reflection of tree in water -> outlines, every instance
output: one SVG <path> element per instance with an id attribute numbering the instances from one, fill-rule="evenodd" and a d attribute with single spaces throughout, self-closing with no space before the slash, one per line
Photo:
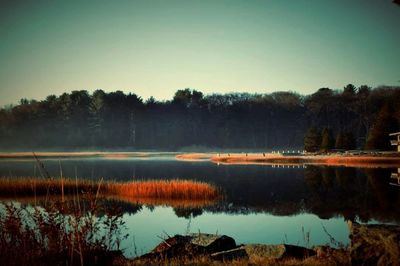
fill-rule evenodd
<path id="1" fill-rule="evenodd" d="M 305 181 L 311 191 L 311 195 L 305 203 L 305 208 L 325 219 L 337 215 L 341 215 L 346 219 L 354 220 L 357 217 L 364 222 L 374 219 L 382 221 L 400 221 L 400 214 L 395 211 L 400 201 L 400 191 L 394 187 L 389 186 L 390 169 L 369 169 L 365 170 L 366 176 L 360 171 L 354 168 L 347 168 L 315 167 L 311 166 L 304 170 L 305 177 Z"/>
<path id="2" fill-rule="evenodd" d="M 332 176 L 332 172 L 326 167 L 321 168 L 321 167 L 308 166 L 304 172 L 304 178 L 305 182 L 308 186 L 310 188 L 311 192 L 305 203 L 306 209 L 311 211 L 316 214 L 320 217 L 325 218 L 329 218 L 333 216 L 331 205 L 333 204 L 330 201 L 332 198 L 331 194 L 334 189 L 333 187 L 333 180 Z"/>
<path id="3" fill-rule="evenodd" d="M 174 208 L 175 214 L 179 217 L 189 218 L 191 215 L 196 216 L 201 215 L 203 211 L 214 213 L 244 214 L 257 213 L 268 213 L 274 215 L 295 215 L 302 212 L 313 213 L 322 218 L 328 218 L 339 216 L 352 220 L 359 219 L 366 222 L 375 219 L 383 222 L 400 221 L 400 212 L 395 210 L 400 203 L 400 188 L 389 185 L 390 174 L 393 170 L 377 169 L 362 169 L 343 167 L 325 167 L 309 166 L 304 169 L 273 169 L 262 167 L 247 167 L 213 168 L 208 172 L 204 172 L 206 176 L 219 176 L 217 185 L 224 189 L 224 200 L 216 204 L 202 208 Z M 126 204 L 122 208 L 132 213 L 139 211 L 142 207 Z M 155 209 L 153 205 L 145 205 L 151 211 Z M 221 170 L 224 174 L 212 171 Z"/>
<path id="4" fill-rule="evenodd" d="M 176 207 L 178 208 L 174 208 L 174 211 L 178 218 L 179 217 L 183 217 L 187 219 L 188 219 L 191 217 L 195 218 L 193 217 L 200 216 L 203 212 L 204 211 L 200 208 L 194 208 Z"/>
<path id="5" fill-rule="evenodd" d="M 135 214 L 143 209 L 143 205 L 139 204 L 134 204 L 132 203 L 119 200 L 115 200 L 109 199 L 103 201 L 104 206 L 110 207 L 114 207 L 117 206 L 122 209 L 125 214 L 129 214 L 131 215 Z"/>
<path id="6" fill-rule="evenodd" d="M 336 185 L 335 189 L 338 191 L 336 195 L 338 203 L 339 202 L 343 204 L 337 204 L 342 208 L 341 212 L 346 220 L 355 220 L 356 216 L 360 216 L 358 209 L 362 201 L 359 194 L 363 189 L 365 187 L 365 183 L 356 168 L 343 167 L 339 167 L 335 169 L 335 179 Z"/>
<path id="7" fill-rule="evenodd" d="M 318 167 L 308 166 L 307 167 L 304 172 L 304 177 L 306 182 L 310 188 L 314 191 L 318 190 L 320 188 L 321 176 L 321 172 L 319 168 Z"/>
<path id="8" fill-rule="evenodd" d="M 335 176 L 334 168 L 330 167 L 325 167 L 321 169 L 322 175 L 322 185 L 324 189 L 324 190 L 328 190 L 332 188 L 333 188 L 334 184 L 334 180 Z"/>
<path id="9" fill-rule="evenodd" d="M 357 173 L 356 168 L 343 167 L 339 167 L 335 169 L 335 174 L 337 183 L 340 188 L 345 189 L 346 189 L 354 185 L 356 179 Z"/>
<path id="10" fill-rule="evenodd" d="M 391 170 L 385 169 L 368 169 L 366 171 L 368 186 L 370 189 L 368 192 L 368 204 L 375 209 L 380 209 L 384 211 L 391 212 L 396 212 L 400 202 L 400 192 L 398 188 L 390 186 L 390 178 Z"/>

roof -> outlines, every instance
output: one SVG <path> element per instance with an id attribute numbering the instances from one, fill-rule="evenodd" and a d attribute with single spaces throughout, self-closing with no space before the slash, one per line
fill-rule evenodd
<path id="1" fill-rule="evenodd" d="M 400 135 L 400 132 L 396 132 L 394 133 L 390 133 L 389 136 L 393 136 Z"/>

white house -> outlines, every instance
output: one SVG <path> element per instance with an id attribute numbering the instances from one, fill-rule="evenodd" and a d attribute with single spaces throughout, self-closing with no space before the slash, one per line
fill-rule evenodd
<path id="1" fill-rule="evenodd" d="M 396 138 L 395 140 L 391 140 L 391 145 L 396 146 L 397 146 L 397 151 L 400 152 L 400 132 L 395 132 L 397 133 L 392 133 L 388 135 L 391 136 L 395 136 Z"/>

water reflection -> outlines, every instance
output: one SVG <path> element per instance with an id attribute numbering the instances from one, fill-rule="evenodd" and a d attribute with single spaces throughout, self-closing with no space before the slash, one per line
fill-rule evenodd
<path id="1" fill-rule="evenodd" d="M 392 180 L 393 181 L 389 184 L 400 187 L 400 168 L 398 168 L 396 172 L 392 172 L 391 176 Z"/>
<path id="2" fill-rule="evenodd" d="M 113 160 L 101 158 L 92 159 L 88 158 L 61 160 L 64 175 L 71 177 L 99 179 L 101 178 L 118 180 L 147 179 L 173 179 L 177 178 L 198 180 L 211 183 L 221 188 L 224 194 L 224 199 L 216 204 L 202 208 L 203 211 L 214 213 L 247 214 L 252 213 L 266 213 L 282 216 L 287 216 L 305 213 L 312 213 L 324 219 L 340 216 L 350 220 L 359 219 L 365 222 L 376 220 L 384 222 L 400 222 L 400 213 L 395 211 L 400 202 L 400 188 L 390 185 L 391 179 L 391 173 L 398 169 L 362 169 L 342 167 L 314 166 L 308 166 L 304 168 L 280 168 L 268 166 L 252 165 L 218 165 L 208 162 L 184 162 L 171 159 L 166 160 L 156 159 L 129 159 Z M 0 176 L 30 176 L 35 175 L 35 162 L 31 160 L 0 161 Z M 59 160 L 43 160 L 51 175 L 57 176 L 59 172 Z M 187 211 L 178 210 L 174 212 L 188 218 Z M 163 203 L 157 202 L 144 202 L 143 205 L 158 205 Z M 201 212 L 195 208 L 193 214 Z"/>
<path id="3" fill-rule="evenodd" d="M 117 203 L 124 211 L 124 219 L 131 235 L 135 236 L 135 241 L 140 253 L 148 251 L 160 241 L 157 235 L 165 231 L 171 234 L 199 231 L 213 233 L 217 232 L 230 235 L 236 239 L 238 243 L 282 243 L 303 244 L 302 227 L 311 233 L 311 245 L 325 244 L 330 240 L 323 229 L 324 225 L 334 238 L 344 244 L 349 244 L 346 220 L 355 220 L 363 222 L 380 222 L 400 224 L 400 214 L 397 210 L 400 203 L 400 187 L 390 185 L 392 173 L 399 169 L 362 169 L 342 167 L 310 166 L 303 168 L 287 168 L 258 165 L 217 165 L 206 161 L 198 162 L 175 161 L 173 157 L 166 158 L 146 159 L 131 158 L 127 159 L 88 158 L 70 159 L 61 161 L 64 176 L 75 178 L 110 179 L 121 181 L 136 179 L 190 179 L 208 182 L 220 187 L 224 195 L 223 199 L 215 203 L 193 203 L 153 201 L 131 201 L 119 198 L 109 199 L 110 203 Z M 0 160 L 0 176 L 39 176 L 34 160 Z M 60 164 L 58 160 L 42 160 L 51 175 L 58 177 Z M 132 239 L 124 243 L 127 248 L 125 255 L 133 256 Z"/>
<path id="4" fill-rule="evenodd" d="M 157 207 L 150 209 L 145 207 L 135 215 L 124 215 L 127 227 L 131 229 L 131 237 L 126 241 L 122 243 L 127 256 L 135 256 L 135 251 L 132 247 L 132 241 L 134 240 L 138 248 L 137 253 L 142 254 L 150 250 L 157 245 L 160 241 L 159 235 L 166 233 L 170 235 L 179 234 L 203 232 L 225 234 L 234 238 L 238 244 L 251 243 L 273 244 L 284 243 L 307 246 L 330 244 L 330 239 L 324 229 L 343 245 L 348 245 L 349 243 L 347 223 L 340 217 L 334 218 L 327 220 L 321 220 L 318 216 L 311 214 L 299 214 L 295 216 L 277 216 L 265 213 L 242 214 L 228 215 L 221 213 L 215 213 L 203 211 L 201 215 L 190 217 L 176 217 L 177 209 L 173 209 L 169 207 Z M 304 234 L 310 232 L 310 237 L 309 241 L 305 239 Z"/>

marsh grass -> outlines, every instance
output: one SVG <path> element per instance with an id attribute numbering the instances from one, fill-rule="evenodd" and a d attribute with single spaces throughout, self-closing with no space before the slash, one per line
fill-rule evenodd
<path id="1" fill-rule="evenodd" d="M 211 185 L 206 183 L 186 180 L 150 180 L 146 181 L 117 182 L 113 181 L 102 182 L 99 193 L 104 196 L 118 196 L 126 200 L 134 201 L 135 199 L 142 200 L 151 200 L 167 199 L 173 201 L 188 201 L 190 200 L 207 202 L 215 200 L 219 197 L 219 193 L 218 189 Z M 18 197 L 47 195 L 49 191 L 53 194 L 62 195 L 72 195 L 78 192 L 83 193 L 96 191 L 98 185 L 95 181 L 87 180 L 65 179 L 61 178 L 57 179 L 31 178 L 12 178 L 6 177 L 0 179 L 0 193 L 1 197 Z"/>
<path id="2" fill-rule="evenodd" d="M 136 181 L 121 183 L 112 182 L 105 184 L 105 189 L 108 193 L 123 196 L 143 198 L 151 198 L 158 199 L 156 198 L 179 199 L 214 199 L 218 197 L 218 192 L 216 188 L 206 183 L 184 180 L 172 180 L 168 181 L 160 180 L 152 180 L 148 181 Z"/>

